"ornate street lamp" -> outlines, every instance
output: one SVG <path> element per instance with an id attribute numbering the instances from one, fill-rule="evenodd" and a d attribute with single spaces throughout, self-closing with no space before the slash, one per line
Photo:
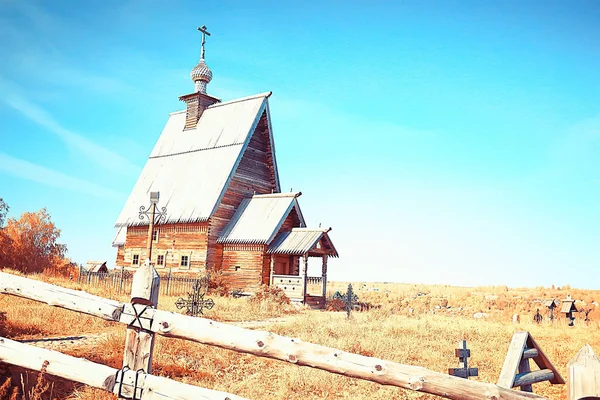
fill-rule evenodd
<path id="1" fill-rule="evenodd" d="M 139 213 L 139 217 L 142 221 L 144 218 L 148 218 L 149 222 L 148 238 L 147 245 L 147 261 L 151 263 L 153 237 L 154 225 L 166 221 L 166 215 L 167 211 L 166 207 L 160 208 L 160 211 L 157 211 L 157 204 L 159 200 L 159 192 L 150 192 L 150 205 L 148 208 L 145 206 L 140 206 Z"/>

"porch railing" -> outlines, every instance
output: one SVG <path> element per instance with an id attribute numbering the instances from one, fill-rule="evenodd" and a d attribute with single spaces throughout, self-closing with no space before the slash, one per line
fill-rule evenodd
<path id="1" fill-rule="evenodd" d="M 318 296 L 322 296 L 323 292 L 323 278 L 321 277 L 312 277 L 308 276 L 307 279 L 307 294 L 309 295 Z"/>
<path id="2" fill-rule="evenodd" d="M 288 298 L 293 299 L 303 299 L 303 276 L 285 275 L 273 275 L 273 280 L 272 284 L 282 289 L 285 293 Z"/>

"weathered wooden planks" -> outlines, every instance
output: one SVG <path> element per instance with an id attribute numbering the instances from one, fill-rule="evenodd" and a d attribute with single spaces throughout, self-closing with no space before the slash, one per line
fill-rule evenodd
<path id="1" fill-rule="evenodd" d="M 231 219 L 242 200 L 255 194 L 267 194 L 277 190 L 276 179 L 272 156 L 272 149 L 270 144 L 266 111 L 264 112 L 236 168 L 217 209 L 210 219 L 210 223 L 206 264 L 209 269 L 221 269 L 224 259 L 218 259 L 217 244 L 217 239 L 227 224 Z M 234 276 L 232 283 L 233 287 L 241 286 L 241 282 L 236 282 Z M 254 285 L 259 285 L 263 282 L 261 276 Z"/>
<path id="2" fill-rule="evenodd" d="M 204 270 L 206 263 L 208 228 L 208 221 L 199 223 L 188 223 L 159 225 L 155 227 L 158 239 L 153 241 L 153 254 L 152 261 L 157 269 L 170 268 L 175 272 L 180 271 Z M 117 254 L 117 265 L 129 268 L 136 268 L 144 263 L 148 238 L 148 225 L 144 226 L 127 227 L 126 242 L 125 246 L 120 247 Z M 181 255 L 189 256 L 189 262 L 187 266 L 181 266 Z M 133 255 L 138 255 L 138 265 L 132 264 Z M 158 263 L 158 256 L 162 256 L 163 264 Z"/>
<path id="3" fill-rule="evenodd" d="M 152 372 L 152 359 L 154 343 L 154 333 L 143 326 L 137 326 L 142 325 L 137 317 L 138 313 L 145 309 L 145 306 L 157 307 L 159 291 L 160 279 L 158 274 L 151 264 L 145 263 L 134 275 L 132 284 L 131 301 L 131 308 L 134 312 L 135 317 L 127 328 L 123 362 L 123 366 L 135 371 L 141 370 L 149 374 Z"/>

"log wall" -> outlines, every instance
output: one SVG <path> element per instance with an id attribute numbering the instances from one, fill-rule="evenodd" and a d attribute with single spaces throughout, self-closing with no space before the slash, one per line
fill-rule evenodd
<path id="1" fill-rule="evenodd" d="M 270 258 L 265 256 L 265 245 L 226 245 L 223 246 L 222 274 L 224 279 L 232 290 L 241 290 L 248 291 L 255 290 L 263 283 L 268 282 L 269 274 L 269 269 L 264 268 L 269 266 Z"/>
<path id="2" fill-rule="evenodd" d="M 269 137 L 267 116 L 264 112 L 256 128 L 224 195 L 220 205 L 210 220 L 208 240 L 207 267 L 217 269 L 221 268 L 222 260 L 218 258 L 216 241 L 223 230 L 231 219 L 242 200 L 255 194 L 267 194 L 276 190 L 276 185 L 273 155 Z"/>
<path id="3" fill-rule="evenodd" d="M 157 240 L 153 241 L 152 260 L 157 270 L 171 268 L 173 272 L 199 272 L 205 270 L 208 240 L 208 223 L 173 224 L 168 224 L 156 226 Z M 136 268 L 144 262 L 146 257 L 148 226 L 128 227 L 125 245 L 118 248 L 116 265 L 129 269 Z M 181 259 L 183 255 L 188 256 L 188 266 L 181 266 Z M 158 265 L 158 259 L 161 254 L 165 263 Z M 138 265 L 133 264 L 134 255 L 138 255 Z"/>

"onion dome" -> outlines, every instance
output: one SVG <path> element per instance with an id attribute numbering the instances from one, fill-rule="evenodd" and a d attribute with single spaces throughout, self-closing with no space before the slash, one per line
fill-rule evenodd
<path id="1" fill-rule="evenodd" d="M 212 72 L 205 63 L 204 58 L 201 58 L 199 63 L 191 70 L 190 75 L 195 84 L 195 91 L 206 94 L 206 87 L 208 83 L 212 80 Z"/>

